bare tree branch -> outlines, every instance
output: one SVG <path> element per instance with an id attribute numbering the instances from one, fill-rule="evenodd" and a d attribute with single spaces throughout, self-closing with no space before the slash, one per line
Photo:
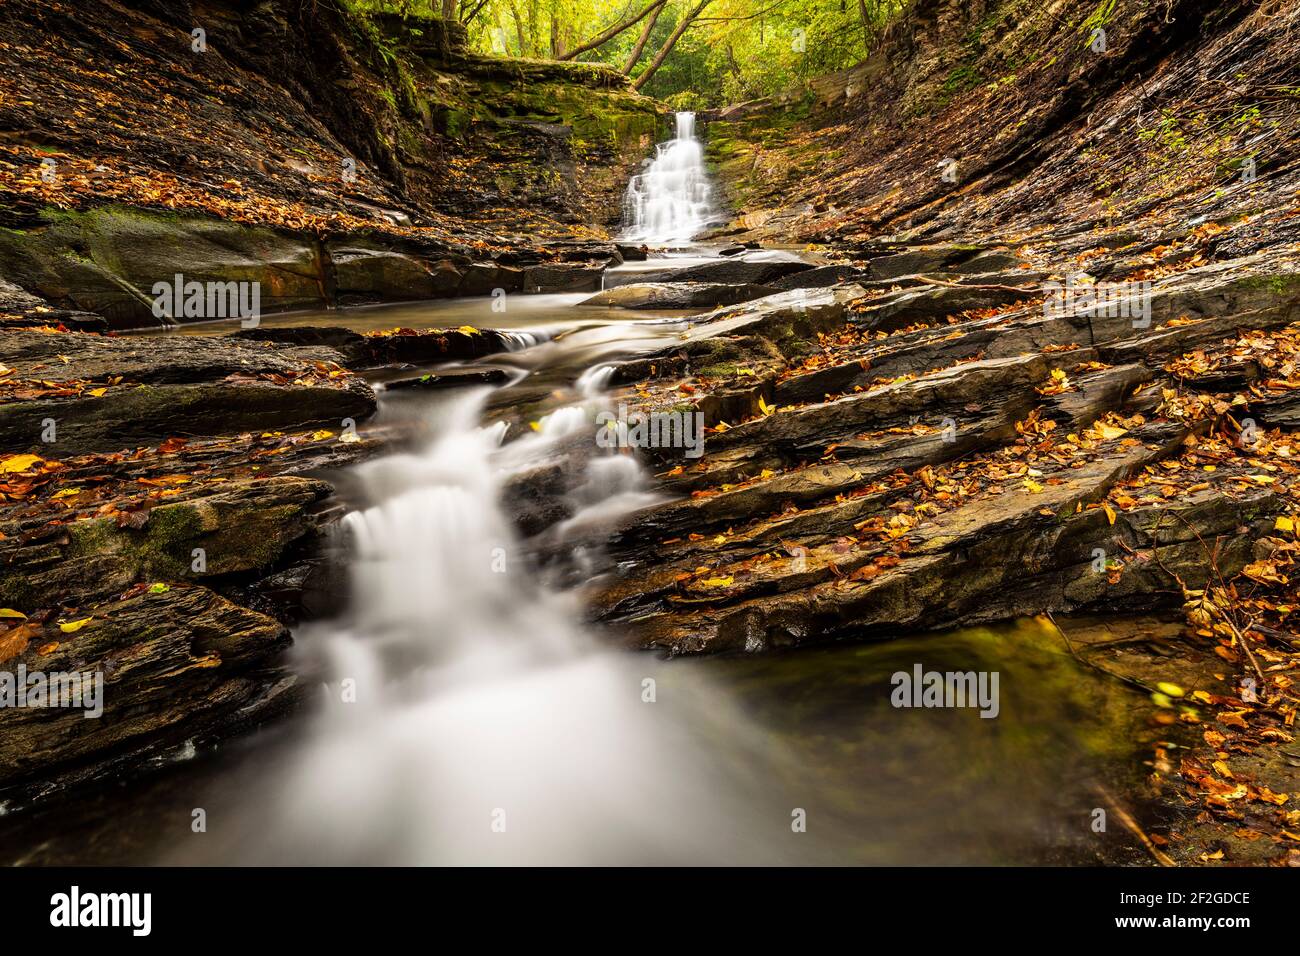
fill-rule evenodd
<path id="1" fill-rule="evenodd" d="M 691 24 L 708 5 L 712 0 L 702 0 L 699 4 L 682 19 L 651 62 L 643 72 L 633 81 L 633 89 L 639 91 L 663 63 L 680 38 L 684 34 Z"/>
<path id="2" fill-rule="evenodd" d="M 570 60 L 583 53 L 596 48 L 638 23 L 650 13 L 661 8 L 667 0 L 652 0 L 652 2 L 633 17 L 621 23 L 616 24 L 593 39 L 561 55 L 558 59 L 563 60 Z"/>
<path id="3" fill-rule="evenodd" d="M 653 12 L 644 27 L 622 70 L 625 75 L 629 75 L 639 60 L 658 19 L 664 8 L 661 3 Z"/>

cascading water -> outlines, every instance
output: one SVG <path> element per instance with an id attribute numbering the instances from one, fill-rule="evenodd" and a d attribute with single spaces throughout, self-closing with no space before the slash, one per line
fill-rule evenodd
<path id="1" fill-rule="evenodd" d="M 751 839 L 757 830 L 784 830 L 783 812 L 757 811 L 736 793 L 736 764 L 769 747 L 757 737 L 746 743 L 748 722 L 696 675 L 676 674 L 647 699 L 647 675 L 657 673 L 656 662 L 603 647 L 583 628 L 577 596 L 543 584 L 499 502 L 508 476 L 545 464 L 590 442 L 590 457 L 570 493 L 573 516 L 553 530 L 582 570 L 586 549 L 605 523 L 651 501 L 641 469 L 630 456 L 596 451 L 593 404 L 610 374 L 608 365 L 592 368 L 577 387 L 584 400 L 543 417 L 537 430 L 503 445 L 504 425 L 480 426 L 487 390 L 455 400 L 433 416 L 434 442 L 423 452 L 380 459 L 355 469 L 370 505 L 348 514 L 342 527 L 351 557 L 351 604 L 344 619 L 303 629 L 296 643 L 320 663 L 326 682 L 317 719 L 287 761 L 259 783 L 259 796 L 240 795 L 244 815 L 222 848 L 209 841 L 203 851 L 252 863 L 392 864 L 705 862 L 770 860 L 774 845 Z M 724 732 L 730 742 L 724 762 L 701 746 L 701 740 Z"/>
<path id="2" fill-rule="evenodd" d="M 676 137 L 657 146 L 656 155 L 641 174 L 631 178 L 625 197 L 626 240 L 663 246 L 685 246 L 708 225 L 711 213 L 711 189 L 705 169 L 702 144 L 695 138 L 695 113 L 679 111 L 676 115 Z"/>

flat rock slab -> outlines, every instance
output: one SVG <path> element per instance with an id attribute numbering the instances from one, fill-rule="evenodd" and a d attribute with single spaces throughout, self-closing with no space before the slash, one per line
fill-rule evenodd
<path id="1" fill-rule="evenodd" d="M 115 338 L 75 333 L 49 334 L 17 331 L 6 334 L 6 361 L 15 371 L 9 380 L 41 387 L 0 404 L 0 446 L 55 457 L 157 444 L 170 437 L 339 425 L 345 420 L 362 421 L 376 410 L 372 388 L 338 364 L 341 354 L 317 348 L 305 353 L 229 338 L 162 336 Z M 59 387 L 44 391 L 50 381 Z"/>
<path id="2" fill-rule="evenodd" d="M 774 294 L 777 290 L 767 286 L 708 282 L 675 282 L 671 283 L 650 283 L 622 286 L 602 292 L 578 304 L 585 306 L 598 306 L 631 309 L 684 309 L 701 307 L 710 308 L 750 301 Z"/>
<path id="3" fill-rule="evenodd" d="M 765 285 L 792 274 L 813 269 L 811 264 L 794 259 L 763 258 L 759 259 L 742 256 L 688 267 L 638 275 L 637 279 L 643 282 L 659 283 L 668 282 L 698 282 Z"/>
<path id="4" fill-rule="evenodd" d="M 328 326 L 288 326 L 284 327 L 261 327 L 232 333 L 230 338 L 250 342 L 274 343 L 283 346 L 332 348 L 340 353 L 342 362 L 350 369 L 364 369 L 399 363 L 421 363 L 463 361 L 514 350 L 525 343 L 519 336 L 493 329 L 457 328 L 453 329 L 431 328 L 418 329 L 400 328 L 380 333 L 362 334 L 344 327 Z"/>

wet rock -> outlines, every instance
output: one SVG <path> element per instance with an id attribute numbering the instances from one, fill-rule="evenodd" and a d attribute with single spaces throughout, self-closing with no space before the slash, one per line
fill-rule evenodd
<path id="1" fill-rule="evenodd" d="M 519 339 L 498 330 L 463 328 L 454 329 L 402 329 L 390 334 L 366 336 L 366 341 L 356 360 L 363 367 L 400 363 L 422 364 L 468 360 L 509 351 L 518 345 Z"/>
<path id="2" fill-rule="evenodd" d="M 375 411 L 374 392 L 360 379 L 345 373 L 334 379 L 318 377 L 315 364 L 323 354 L 315 350 L 310 363 L 296 359 L 292 353 L 234 339 L 178 336 L 113 338 L 75 333 L 54 335 L 16 331 L 5 335 L 15 379 L 51 379 L 106 383 L 98 396 L 85 389 L 72 396 L 0 403 L 0 442 L 9 448 L 64 455 L 156 444 L 167 437 L 221 434 L 232 431 L 337 425 L 345 418 L 361 421 Z M 325 355 L 341 361 L 343 357 L 328 350 Z"/>
<path id="3" fill-rule="evenodd" d="M 1018 256 L 1009 252 L 989 251 L 991 252 L 980 253 L 969 259 L 955 263 L 946 270 L 958 275 L 970 276 L 1014 273 L 1014 270 L 1019 270 L 1024 263 Z"/>
<path id="4" fill-rule="evenodd" d="M 98 332 L 108 331 L 108 321 L 103 317 L 92 313 L 51 307 L 45 300 L 0 277 L 0 329 L 47 327 L 63 327 L 75 331 Z"/>
<path id="5" fill-rule="evenodd" d="M 286 691 L 285 676 L 266 670 L 290 641 L 287 630 L 273 619 L 238 606 L 202 586 L 175 585 L 162 593 L 146 593 L 78 610 L 79 620 L 90 619 L 74 633 L 64 633 L 52 623 L 25 626 L 26 634 L 18 640 L 9 632 L 2 669 L 12 674 L 21 666 L 30 674 L 83 673 L 102 677 L 102 716 L 87 719 L 84 708 L 10 707 L 0 709 L 0 783 L 10 793 L 35 776 L 47 781 L 53 775 L 94 776 L 97 764 L 180 743 L 195 736 L 227 733 L 270 712 Z"/>
<path id="6" fill-rule="evenodd" d="M 968 311 L 983 309 L 1030 299 L 1041 295 L 1041 290 L 1034 287 L 1015 287 L 997 288 L 958 286 L 922 286 L 886 295 L 867 304 L 862 310 L 856 321 L 874 330 L 893 331 L 921 322 L 931 322 Z"/>
<path id="7" fill-rule="evenodd" d="M 282 327 L 261 326 L 251 329 L 243 329 L 230 334 L 231 338 L 253 342 L 270 342 L 299 347 L 323 347 L 333 349 L 343 356 L 348 364 L 365 354 L 364 347 L 368 339 L 359 333 L 339 326 L 288 326 Z"/>
<path id="8" fill-rule="evenodd" d="M 341 301 L 360 302 L 405 301 L 426 299 L 453 294 L 461 283 L 461 272 L 448 261 L 441 261 L 436 268 L 405 254 L 367 245 L 330 243 L 327 249 L 333 268 L 336 291 Z"/>
<path id="9" fill-rule="evenodd" d="M 639 245 L 634 245 L 622 243 L 617 243 L 616 248 L 623 261 L 627 262 L 638 261 L 646 261 L 648 257 L 648 248 L 645 244 Z"/>
<path id="10" fill-rule="evenodd" d="M 776 290 L 763 286 L 694 282 L 624 285 L 600 293 L 578 304 L 582 305 L 637 309 L 684 309 L 702 307 L 709 308 L 754 300 L 773 294 Z"/>
<path id="11" fill-rule="evenodd" d="M 326 303 L 322 264 L 316 241 L 270 229 L 196 216 L 158 213 L 109 205 L 86 212 L 64 212 L 43 230 L 0 230 L 0 273 L 60 306 L 100 314 L 115 328 L 147 327 L 162 324 L 153 313 L 153 284 L 172 281 L 179 272 L 187 282 L 258 282 L 261 311 L 270 312 L 319 306 Z"/>
<path id="12" fill-rule="evenodd" d="M 1174 587 L 1170 573 L 1177 574 L 1191 587 L 1199 587 L 1212 572 L 1202 541 L 1228 536 L 1218 560 L 1225 574 L 1236 573 L 1250 558 L 1250 539 L 1264 530 L 1284 504 L 1273 493 L 1259 490 L 1234 501 L 1208 489 L 1169 508 L 1149 507 L 1126 513 L 1112 527 L 1100 509 L 1075 513 L 1075 502 L 1095 500 L 1116 480 L 1167 453 L 1179 439 L 1176 430 L 1119 456 L 1074 470 L 1039 496 L 1009 495 L 993 497 L 939 516 L 911 550 L 888 571 L 858 581 L 846 577 L 872 555 L 839 554 L 833 544 L 808 546 L 799 565 L 779 562 L 744 586 L 729 588 L 725 599 L 675 600 L 666 611 L 646 612 L 675 588 L 672 565 L 655 571 L 653 576 L 622 581 L 601 599 L 636 635 L 635 642 L 683 653 L 781 647 L 848 633 L 860 636 L 897 633 L 899 629 L 956 626 L 1038 613 L 1045 608 L 1057 611 L 1151 605 L 1151 595 Z M 1107 554 L 1139 554 L 1116 586 L 1093 567 L 1098 546 Z M 849 501 L 835 507 L 860 518 L 872 503 Z M 1150 556 L 1156 547 L 1164 567 Z"/>
<path id="13" fill-rule="evenodd" d="M 245 478 L 198 486 L 183 486 L 184 498 L 167 500 L 137 515 L 141 520 L 119 525 L 116 515 L 27 528 L 13 518 L 0 524 L 6 536 L 0 540 L 0 605 L 29 610 L 101 600 L 142 581 L 198 581 L 261 570 L 272 566 L 289 546 L 316 527 L 314 507 L 332 492 L 328 483 L 302 477 L 280 476 L 265 478 Z M 202 549 L 202 560 L 196 564 L 195 549 Z"/>
<path id="14" fill-rule="evenodd" d="M 264 326 L 235 333 L 230 337 L 248 341 L 283 344 L 302 348 L 322 347 L 337 350 L 335 358 L 351 369 L 368 369 L 391 364 L 463 361 L 508 351 L 517 346 L 518 340 L 505 333 L 491 329 L 400 329 L 380 334 L 364 335 L 344 328 L 295 326 L 277 327 Z"/>
<path id="15" fill-rule="evenodd" d="M 523 282 L 523 291 L 530 293 L 551 293 L 593 291 L 599 288 L 605 265 L 595 265 L 559 263 L 529 267 L 524 271 Z"/>
<path id="16" fill-rule="evenodd" d="M 456 295 L 470 297 L 492 295 L 497 288 L 509 293 L 522 290 L 524 286 L 524 271 L 518 268 L 490 263 L 473 263 L 465 268 Z"/>
<path id="17" fill-rule="evenodd" d="M 857 282 L 873 279 L 870 270 L 852 265 L 826 265 L 796 272 L 774 280 L 769 284 L 774 288 L 779 290 L 823 288 L 846 282 Z"/>
<path id="18" fill-rule="evenodd" d="M 905 251 L 869 259 L 869 269 L 874 279 L 890 279 L 910 275 L 950 271 L 950 267 L 972 260 L 982 251 L 977 247 L 966 245 L 942 245 L 915 248 Z"/>
<path id="19" fill-rule="evenodd" d="M 458 370 L 426 374 L 413 378 L 398 379 L 385 382 L 384 388 L 392 390 L 430 390 L 481 385 L 500 385 L 506 383 L 511 377 L 509 373 L 502 369 L 488 370 Z"/>
<path id="20" fill-rule="evenodd" d="M 778 345 L 794 348 L 816 338 L 817 332 L 825 332 L 843 325 L 847 318 L 849 304 L 863 296 L 863 289 L 849 285 L 825 290 L 796 290 L 775 294 L 740 305 L 721 309 L 692 318 L 692 326 L 684 335 L 685 342 L 740 334 L 763 337 Z"/>
<path id="21" fill-rule="evenodd" d="M 794 259 L 759 259 L 740 257 L 683 268 L 638 275 L 636 281 L 657 283 L 668 282 L 697 282 L 720 283 L 735 285 L 768 285 L 786 276 L 812 269 L 813 265 Z"/>

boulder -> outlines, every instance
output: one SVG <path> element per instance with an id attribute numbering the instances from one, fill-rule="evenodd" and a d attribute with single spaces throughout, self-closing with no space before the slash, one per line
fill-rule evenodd
<path id="1" fill-rule="evenodd" d="M 461 281 L 461 274 L 450 262 L 441 261 L 435 270 L 423 261 L 401 253 L 367 245 L 331 243 L 326 246 L 334 271 L 336 293 L 342 303 L 421 300 L 454 293 Z"/>
<path id="2" fill-rule="evenodd" d="M 133 208 L 106 206 L 83 212 L 61 212 L 42 230 L 0 230 L 0 273 L 59 306 L 103 315 L 114 329 L 162 325 L 153 312 L 155 282 L 173 283 L 178 273 L 188 282 L 258 282 L 260 310 L 270 312 L 323 306 L 327 303 L 318 245 L 313 239 L 276 230 L 197 216 L 150 212 Z"/>
<path id="3" fill-rule="evenodd" d="M 502 289 L 507 293 L 521 291 L 524 286 L 524 270 L 514 267 L 504 266 L 493 263 L 473 263 L 465 268 L 456 295 L 468 297 L 492 295 L 496 289 Z"/>
<path id="4" fill-rule="evenodd" d="M 549 293 L 593 291 L 599 288 L 601 277 L 606 269 L 605 265 L 590 265 L 574 263 L 553 263 L 530 267 L 524 270 L 523 283 L 523 291 L 530 293 Z"/>
<path id="5" fill-rule="evenodd" d="M 623 261 L 627 262 L 636 261 L 645 261 L 648 257 L 648 248 L 645 244 L 638 245 L 634 245 L 622 243 L 617 243 L 616 248 Z"/>

